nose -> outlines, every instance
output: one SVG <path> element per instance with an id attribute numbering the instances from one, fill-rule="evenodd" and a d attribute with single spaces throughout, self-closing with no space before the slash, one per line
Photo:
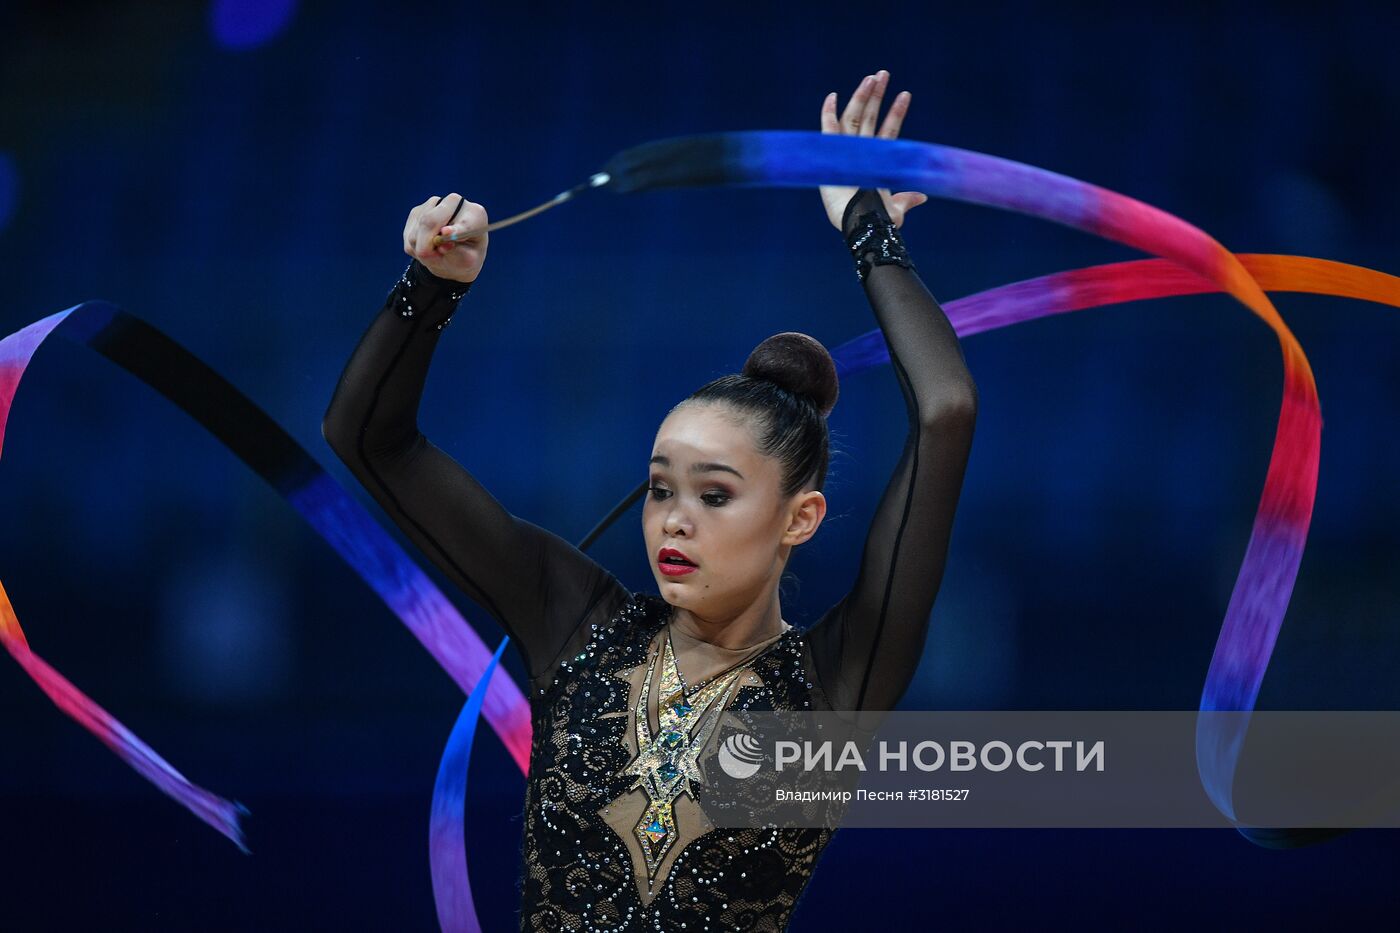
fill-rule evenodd
<path id="1" fill-rule="evenodd" d="M 663 523 L 663 530 L 666 535 L 672 537 L 688 535 L 691 525 L 683 507 L 677 505 L 667 510 Z"/>

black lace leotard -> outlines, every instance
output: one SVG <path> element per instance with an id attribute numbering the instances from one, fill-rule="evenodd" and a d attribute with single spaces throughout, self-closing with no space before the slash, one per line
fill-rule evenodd
<path id="1" fill-rule="evenodd" d="M 624 772 L 638 754 L 632 718 L 645 671 L 662 646 L 671 608 L 656 594 L 629 592 L 615 576 L 565 540 L 510 513 L 464 468 L 420 433 L 416 416 L 435 346 L 469 285 L 436 278 L 415 259 L 392 290 L 344 369 L 323 422 L 324 438 L 390 517 L 450 579 L 505 627 L 530 676 L 533 739 L 524 810 L 522 930 L 782 930 L 832 832 L 823 828 L 708 829 L 699 806 L 683 795 L 676 804 L 676 841 L 653 874 L 641 861 L 632 827 L 645 801 Z M 909 417 L 908 439 L 869 529 L 852 589 L 806 630 L 789 629 L 747 663 L 727 708 L 885 710 L 896 704 L 916 671 L 942 572 L 974 429 L 977 395 L 953 328 L 914 270 L 896 263 L 868 266 L 863 287 L 887 342 Z M 853 197 L 843 222 L 848 238 L 858 222 L 888 218 L 876 193 L 864 188 Z M 672 638 L 682 666 L 688 651 L 712 660 L 714 647 Z"/>

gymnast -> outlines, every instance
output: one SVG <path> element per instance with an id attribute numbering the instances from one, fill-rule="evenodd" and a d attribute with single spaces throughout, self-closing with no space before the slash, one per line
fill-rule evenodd
<path id="1" fill-rule="evenodd" d="M 523 815 L 521 930 L 783 930 L 833 830 L 825 828 L 714 828 L 703 811 L 703 791 L 687 778 L 705 750 L 697 724 L 725 709 L 877 711 L 893 709 L 915 674 L 941 577 L 974 429 L 978 396 L 952 326 L 915 271 L 898 228 L 924 194 L 825 185 L 819 190 L 828 218 L 843 237 L 885 341 L 908 412 L 908 440 L 871 523 L 851 590 L 804 631 L 785 623 L 777 587 L 793 549 L 815 536 L 826 514 L 827 418 L 838 396 L 836 369 L 827 349 L 808 335 L 784 331 L 755 347 L 740 373 L 721 376 L 694 391 L 666 414 L 650 449 L 642 529 L 658 594 L 628 591 L 613 574 L 563 539 L 510 513 L 464 468 L 420 433 L 416 416 L 433 353 L 458 304 L 482 272 L 488 234 L 444 242 L 439 238 L 487 226 L 486 209 L 456 194 L 431 198 L 410 210 L 402 242 L 412 260 L 347 362 L 322 423 L 326 441 L 398 526 L 449 578 L 502 625 L 525 662 L 534 733 Z M 821 105 L 822 132 L 874 136 L 889 73 L 865 77 L 838 118 L 834 92 Z M 897 138 L 911 98 L 907 91 L 894 99 L 877 136 Z M 654 332 L 660 354 L 684 349 L 685 330 Z"/>

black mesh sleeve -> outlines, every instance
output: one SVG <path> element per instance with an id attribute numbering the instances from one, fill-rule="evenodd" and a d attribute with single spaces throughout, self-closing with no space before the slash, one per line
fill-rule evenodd
<path id="1" fill-rule="evenodd" d="M 842 231 L 848 242 L 874 241 L 876 249 L 861 265 L 863 287 L 889 348 L 891 364 L 907 406 L 909 426 L 905 447 L 871 522 L 854 588 L 811 627 L 809 641 L 818 678 L 835 710 L 888 710 L 896 704 L 910 682 L 921 657 L 933 604 L 941 582 L 956 508 L 971 447 L 977 408 L 977 393 L 953 327 L 914 269 L 895 261 L 903 251 L 903 242 L 892 229 L 878 192 L 862 188 L 846 208 Z"/>
<path id="2" fill-rule="evenodd" d="M 532 679 L 549 670 L 572 633 L 595 611 L 607 612 L 628 595 L 618 579 L 562 538 L 508 512 L 463 466 L 432 443 L 419 430 L 417 414 L 434 349 L 469 284 L 437 278 L 415 259 L 395 286 L 348 361 L 324 417 L 321 431 L 327 442 L 398 527 L 469 596 L 501 624 L 521 652 Z"/>

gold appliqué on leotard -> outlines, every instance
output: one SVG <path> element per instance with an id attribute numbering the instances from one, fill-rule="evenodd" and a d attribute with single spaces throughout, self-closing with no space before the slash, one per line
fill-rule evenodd
<path id="1" fill-rule="evenodd" d="M 673 802 L 683 793 L 696 800 L 695 785 L 703 783 L 697 761 L 719 722 L 725 706 L 744 671 L 742 666 L 714 679 L 688 698 L 683 687 L 670 641 L 667 637 L 649 666 L 633 711 L 634 731 L 639 753 L 621 773 L 637 777 L 630 790 L 642 789 L 649 802 L 634 830 L 647 864 L 648 880 L 653 882 L 665 856 L 677 839 Z M 653 735 L 649 724 L 648 708 L 654 677 L 659 688 L 658 729 Z"/>

